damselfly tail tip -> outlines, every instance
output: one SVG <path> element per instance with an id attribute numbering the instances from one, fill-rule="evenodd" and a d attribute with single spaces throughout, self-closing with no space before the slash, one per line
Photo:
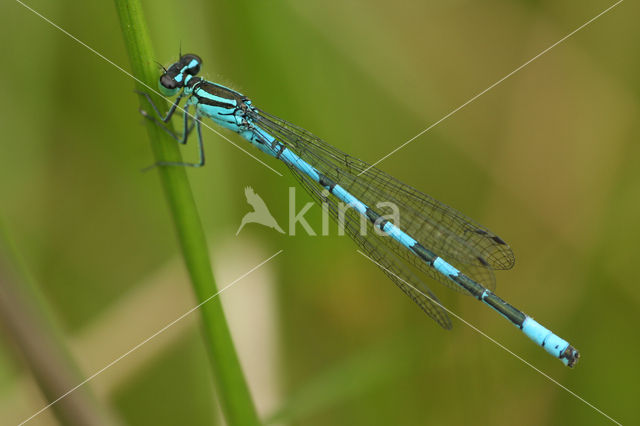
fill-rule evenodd
<path id="1" fill-rule="evenodd" d="M 571 346 L 568 346 L 560 356 L 560 358 L 568 367 L 573 368 L 573 367 L 578 361 L 580 357 L 580 353 L 576 349 Z"/>

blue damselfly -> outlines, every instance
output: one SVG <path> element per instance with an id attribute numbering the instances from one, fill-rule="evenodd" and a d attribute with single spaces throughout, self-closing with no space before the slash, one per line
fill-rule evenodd
<path id="1" fill-rule="evenodd" d="M 259 109 L 245 96 L 231 89 L 196 76 L 200 70 L 202 61 L 196 54 L 186 54 L 164 71 L 159 80 L 159 89 L 165 96 L 178 96 L 164 118 L 147 94 L 145 95 L 162 122 L 167 123 L 185 97 L 183 134 L 178 135 L 161 126 L 182 144 L 186 143 L 193 128 L 197 130 L 200 161 L 195 163 L 159 162 L 158 166 L 202 166 L 205 162 L 200 120 L 209 118 L 219 125 L 237 133 L 263 152 L 283 162 L 317 202 L 326 206 L 334 219 L 343 227 L 364 253 L 379 265 L 392 281 L 442 327 L 451 328 L 449 317 L 436 297 L 408 265 L 447 286 L 477 298 L 498 312 L 549 353 L 571 367 L 577 362 L 580 353 L 565 341 L 493 293 L 495 285 L 493 270 L 511 269 L 515 261 L 511 248 L 497 235 L 455 210 L 358 159 L 344 153 L 303 129 Z M 376 209 L 380 202 L 394 203 L 400 210 L 402 224 L 394 224 Z M 360 233 L 360 220 L 365 217 L 370 232 Z M 348 210 L 341 209 L 340 202 L 350 206 Z M 158 121 L 143 111 L 147 118 Z M 193 106 L 195 114 L 188 114 Z"/>

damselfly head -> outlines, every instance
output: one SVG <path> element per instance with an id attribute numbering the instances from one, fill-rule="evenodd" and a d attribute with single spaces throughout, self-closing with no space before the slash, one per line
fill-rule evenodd
<path id="1" fill-rule="evenodd" d="M 196 54 L 185 54 L 176 62 L 167 69 L 165 69 L 159 80 L 159 88 L 162 94 L 166 96 L 173 96 L 184 86 L 191 76 L 196 75 L 200 70 L 202 61 Z"/>

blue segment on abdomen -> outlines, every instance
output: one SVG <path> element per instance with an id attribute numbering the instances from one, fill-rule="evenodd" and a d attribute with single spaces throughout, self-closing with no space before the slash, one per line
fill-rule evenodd
<path id="1" fill-rule="evenodd" d="M 319 183 L 320 176 L 317 170 L 312 166 L 301 158 L 288 148 L 284 147 L 280 154 L 280 159 L 285 162 L 292 165 L 315 181 Z"/>
<path id="2" fill-rule="evenodd" d="M 556 335 L 538 323 L 532 317 L 527 317 L 522 324 L 522 331 L 532 340 L 544 348 L 547 352 L 556 357 L 560 358 L 569 345 L 569 343 Z M 568 365 L 568 360 L 565 358 L 561 358 L 562 362 Z"/>
<path id="3" fill-rule="evenodd" d="M 351 206 L 362 215 L 366 215 L 367 206 L 341 186 L 336 184 L 333 188 L 331 192 L 333 194 L 339 199 L 345 203 Z"/>
<path id="4" fill-rule="evenodd" d="M 300 171 L 308 176 L 316 182 L 320 183 L 320 173 L 311 165 L 285 146 L 279 154 L 279 158 L 286 163 L 294 166 Z M 331 190 L 331 193 L 348 205 L 353 207 L 357 211 L 365 216 L 367 206 L 345 189 L 339 185 L 335 184 Z"/>
<path id="5" fill-rule="evenodd" d="M 292 165 L 316 182 L 320 183 L 320 173 L 311 165 L 288 148 L 283 147 L 279 154 L 279 158 L 286 163 Z M 362 202 L 339 184 L 335 184 L 331 189 L 331 193 L 344 203 L 352 207 L 361 214 L 365 216 L 368 208 L 366 204 Z M 408 248 L 412 247 L 417 242 L 400 229 L 388 221 L 383 228 L 383 231 L 400 243 Z M 273 137 L 263 130 L 258 128 L 257 130 L 261 136 L 270 146 L 275 142 L 280 145 Z M 264 151 L 266 151 L 250 139 L 243 135 L 247 139 Z M 277 155 L 271 148 L 273 157 Z"/>
<path id="6" fill-rule="evenodd" d="M 437 257 L 433 263 L 433 267 L 439 272 L 447 277 L 456 276 L 461 272 L 457 269 L 441 258 Z"/>
<path id="7" fill-rule="evenodd" d="M 392 237 L 401 244 L 408 248 L 409 250 L 418 242 L 396 226 L 390 222 L 386 222 L 382 230 Z"/>

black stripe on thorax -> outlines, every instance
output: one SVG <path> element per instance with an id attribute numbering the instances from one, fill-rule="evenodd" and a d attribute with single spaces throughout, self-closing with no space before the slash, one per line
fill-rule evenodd
<path id="1" fill-rule="evenodd" d="M 235 109 L 236 107 L 235 103 L 229 102 L 230 103 L 225 102 L 221 102 L 214 100 L 208 98 L 198 94 L 197 90 L 194 94 L 194 95 L 197 99 L 199 104 L 223 108 L 226 109 Z"/>
<path id="2" fill-rule="evenodd" d="M 203 80 L 193 88 L 195 89 L 193 93 L 201 104 L 230 109 L 236 109 L 242 100 L 242 96 L 238 93 L 210 82 Z M 205 96 L 204 93 L 205 93 L 230 101 L 228 102 L 213 100 Z"/>

